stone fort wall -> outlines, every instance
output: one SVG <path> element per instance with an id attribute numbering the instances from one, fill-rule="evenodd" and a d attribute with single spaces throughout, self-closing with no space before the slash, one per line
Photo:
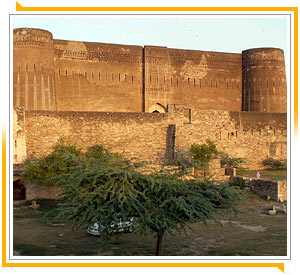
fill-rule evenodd
<path id="1" fill-rule="evenodd" d="M 59 138 L 63 137 L 83 148 L 97 144 L 101 144 L 112 149 L 112 151 L 121 153 L 128 158 L 134 157 L 139 159 L 157 163 L 165 160 L 171 157 L 171 150 L 188 150 L 192 144 L 205 142 L 208 137 L 216 142 L 218 149 L 234 157 L 243 157 L 249 160 L 248 166 L 254 169 L 262 167 L 262 161 L 270 156 L 279 159 L 286 159 L 287 150 L 286 137 L 287 139 L 286 114 L 275 113 L 261 114 L 248 112 L 213 110 L 201 110 L 183 106 L 171 105 L 168 109 L 168 113 L 159 114 L 155 113 L 127 113 L 105 112 L 79 112 L 25 111 L 19 107 L 16 112 L 16 124 L 20 120 L 24 123 L 19 125 L 19 136 L 24 137 L 22 133 L 26 132 L 26 145 L 23 149 L 23 154 L 30 158 L 48 154 Z M 21 148 L 16 148 L 20 153 Z"/>
<path id="2" fill-rule="evenodd" d="M 14 89 L 13 94 L 15 107 L 23 107 L 27 110 L 127 112 L 151 112 L 155 110 L 165 112 L 168 104 L 193 104 L 194 108 L 237 111 L 273 112 L 286 113 L 286 80 L 283 50 L 270 48 L 253 49 L 247 50 L 240 54 L 173 49 L 165 47 L 149 46 L 134 46 L 61 40 L 53 39 L 52 34 L 47 31 L 36 29 L 23 28 L 14 30 L 13 52 Z"/>
<path id="3" fill-rule="evenodd" d="M 287 117 L 286 113 L 287 97 L 284 55 L 282 50 L 270 48 L 250 49 L 238 54 L 174 49 L 154 46 L 135 46 L 73 41 L 55 40 L 50 32 L 44 30 L 23 28 L 14 30 L 13 52 L 14 163 L 20 163 L 26 158 L 37 157 L 48 153 L 61 136 L 83 148 L 97 144 L 101 144 L 123 154 L 127 158 L 135 157 L 141 160 L 160 162 L 172 157 L 172 150 L 188 150 L 193 143 L 203 143 L 208 137 L 216 142 L 219 151 L 225 152 L 234 157 L 243 157 L 249 160 L 249 165 L 251 169 L 261 168 L 263 160 L 271 156 L 277 159 L 287 159 Z"/>

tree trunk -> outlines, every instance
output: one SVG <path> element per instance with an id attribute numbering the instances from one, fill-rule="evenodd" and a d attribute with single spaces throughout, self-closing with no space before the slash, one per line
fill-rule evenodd
<path id="1" fill-rule="evenodd" d="M 156 256 L 161 256 L 162 252 L 162 235 L 160 236 L 161 235 L 157 235 L 157 239 L 156 250 Z"/>

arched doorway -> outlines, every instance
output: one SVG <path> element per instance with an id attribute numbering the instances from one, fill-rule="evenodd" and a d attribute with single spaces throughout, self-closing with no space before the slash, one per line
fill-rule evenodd
<path id="1" fill-rule="evenodd" d="M 13 181 L 13 200 L 25 200 L 26 198 L 26 190 L 24 185 L 22 184 L 20 179 L 16 179 L 18 180 Z"/>
<path id="2" fill-rule="evenodd" d="M 148 112 L 153 113 L 164 113 L 166 112 L 166 108 L 161 104 L 159 103 L 157 103 L 149 107 Z"/>

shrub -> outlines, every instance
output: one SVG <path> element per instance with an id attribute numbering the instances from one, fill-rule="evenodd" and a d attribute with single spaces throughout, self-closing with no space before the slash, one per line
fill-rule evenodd
<path id="1" fill-rule="evenodd" d="M 243 164 L 247 163 L 246 162 L 245 159 L 241 158 L 234 158 L 229 156 L 228 154 L 224 153 L 220 153 L 221 159 L 221 167 L 226 168 L 241 168 Z"/>
<path id="2" fill-rule="evenodd" d="M 266 166 L 271 169 L 274 170 L 286 169 L 287 167 L 286 161 L 284 160 L 278 160 L 271 158 L 269 158 L 263 161 L 263 165 Z"/>
<path id="3" fill-rule="evenodd" d="M 206 143 L 199 145 L 201 144 L 193 144 L 191 147 L 190 151 L 189 151 L 192 157 L 198 166 L 198 167 L 202 172 L 205 178 L 208 174 L 209 170 L 208 165 L 210 161 L 218 155 L 218 151 L 216 147 L 216 144 L 209 139 L 208 140 L 207 138 Z"/>
<path id="4" fill-rule="evenodd" d="M 84 161 L 81 150 L 80 150 L 75 147 L 66 145 L 59 144 L 55 146 L 50 154 L 37 159 L 26 160 L 24 164 L 24 171 L 25 181 L 33 182 L 37 184 L 44 185 L 54 186 L 56 182 L 56 177 L 59 175 L 68 175 L 78 168 L 76 167 L 83 165 Z"/>
<path id="5" fill-rule="evenodd" d="M 200 164 L 205 164 L 209 163 L 212 159 L 218 155 L 218 150 L 217 152 L 216 144 L 209 139 L 208 140 L 207 138 L 206 143 L 200 145 L 198 144 L 193 144 L 189 152 L 190 152 L 194 160 L 198 162 Z"/>
<path id="6" fill-rule="evenodd" d="M 26 160 L 24 164 L 24 171 L 25 181 L 29 181 L 38 184 L 52 186 L 57 185 L 58 181 L 58 177 L 60 177 L 59 183 L 63 184 L 67 183 L 67 177 L 75 171 L 84 169 L 87 167 L 91 168 L 101 166 L 112 166 L 117 164 L 126 163 L 126 160 L 122 159 L 122 155 L 115 153 L 111 153 L 101 145 L 96 145 L 88 148 L 85 153 L 79 148 L 61 139 L 60 139 L 56 145 L 52 148 L 52 152 L 48 155 L 36 159 Z"/>

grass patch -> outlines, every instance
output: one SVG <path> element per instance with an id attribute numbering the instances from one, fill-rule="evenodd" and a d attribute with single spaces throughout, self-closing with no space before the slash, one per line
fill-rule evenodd
<path id="1" fill-rule="evenodd" d="M 287 170 L 276 170 L 267 169 L 263 170 L 259 170 L 261 177 L 261 179 L 266 180 L 282 181 L 286 181 L 287 179 Z M 238 174 L 236 175 L 243 176 L 252 178 L 256 178 L 256 174 L 257 170 L 253 170 L 237 169 L 236 173 Z"/>

